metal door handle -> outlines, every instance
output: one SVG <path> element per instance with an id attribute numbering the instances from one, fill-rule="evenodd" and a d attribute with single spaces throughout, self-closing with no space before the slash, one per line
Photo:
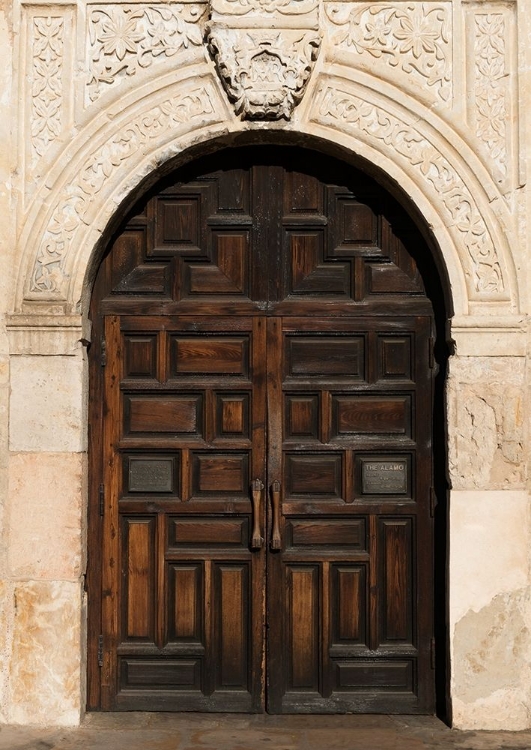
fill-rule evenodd
<path id="1" fill-rule="evenodd" d="M 280 550 L 282 546 L 280 528 L 280 501 L 281 485 L 280 481 L 275 480 L 271 487 L 272 513 L 273 517 L 272 532 L 270 544 L 271 549 L 276 550 Z"/>
<path id="2" fill-rule="evenodd" d="M 261 549 L 264 543 L 264 539 L 261 534 L 260 524 L 261 506 L 261 502 L 262 492 L 264 488 L 263 483 L 258 479 L 254 479 L 251 484 L 251 493 L 253 512 L 253 525 L 251 541 L 251 549 Z"/>

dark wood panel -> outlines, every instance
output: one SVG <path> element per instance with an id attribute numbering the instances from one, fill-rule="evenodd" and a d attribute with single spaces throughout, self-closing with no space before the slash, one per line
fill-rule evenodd
<path id="1" fill-rule="evenodd" d="M 151 642 L 155 641 L 155 593 L 156 589 L 155 532 L 155 518 L 130 518 L 124 517 L 122 521 L 123 549 L 123 569 L 126 573 L 125 580 L 125 590 L 122 632 L 124 640 L 139 639 Z"/>
<path id="2" fill-rule="evenodd" d="M 327 455 L 315 454 L 309 455 L 290 454 L 286 455 L 286 499 L 300 499 L 309 500 L 313 497 L 336 499 L 342 498 L 342 456 L 331 454 Z"/>
<path id="3" fill-rule="evenodd" d="M 211 454 L 194 453 L 192 457 L 192 498 L 221 496 L 248 497 L 250 483 L 249 470 L 249 458 L 248 454 L 225 453 Z"/>
<path id="4" fill-rule="evenodd" d="M 316 393 L 311 395 L 291 395 L 286 397 L 285 406 L 285 440 L 291 440 L 306 441 L 310 439 L 318 440 L 319 436 L 319 397 Z"/>
<path id="5" fill-rule="evenodd" d="M 292 546 L 300 546 L 305 547 L 316 546 L 339 547 L 348 546 L 350 550 L 366 550 L 366 520 L 362 518 L 350 519 L 345 520 L 332 518 L 319 520 L 305 519 L 289 519 L 287 527 L 287 532 Z"/>
<path id="6" fill-rule="evenodd" d="M 387 434 L 411 436 L 411 412 L 410 397 L 406 396 L 387 397 L 381 396 L 345 396 L 333 395 L 332 399 L 334 419 L 332 437 L 347 437 L 352 438 L 361 435 L 379 435 Z"/>
<path id="7" fill-rule="evenodd" d="M 147 336 L 128 336 L 124 337 L 124 375 L 128 378 L 156 378 L 157 374 L 157 334 Z"/>
<path id="8" fill-rule="evenodd" d="M 376 691 L 405 692 L 409 693 L 413 692 L 414 680 L 414 666 L 412 661 L 408 660 L 385 661 L 375 662 L 361 660 L 357 662 L 349 661 L 336 663 L 337 689 L 373 692 Z"/>
<path id="9" fill-rule="evenodd" d="M 201 338 L 197 337 L 181 338 L 174 337 L 172 341 L 172 375 L 246 375 L 248 371 L 248 340 L 243 338 Z"/>
<path id="10" fill-rule="evenodd" d="M 216 590 L 214 606 L 216 621 L 215 631 L 218 645 L 218 667 L 216 684 L 217 688 L 225 689 L 238 688 L 247 690 L 249 683 L 249 641 L 248 618 L 248 569 L 246 565 L 235 565 L 221 564 L 216 566 Z"/>
<path id="11" fill-rule="evenodd" d="M 367 617 L 368 613 L 367 600 L 367 582 L 366 567 L 362 565 L 351 566 L 341 565 L 332 565 L 332 572 L 331 600 L 332 624 L 332 644 L 361 644 L 366 645 L 367 631 Z"/>
<path id="12" fill-rule="evenodd" d="M 317 691 L 319 686 L 319 632 L 318 623 L 319 601 L 318 587 L 319 583 L 317 566 L 287 566 L 288 609 L 289 607 L 288 624 L 289 662 L 287 691 L 305 689 Z"/>
<path id="13" fill-rule="evenodd" d="M 413 643 L 413 616 L 412 605 L 414 594 L 412 574 L 412 554 L 413 532 L 411 519 L 384 519 L 380 521 L 382 568 L 382 622 L 381 643 L 409 643 Z"/>
<path id="14" fill-rule="evenodd" d="M 126 395 L 124 399 L 125 425 L 125 435 L 153 433 L 171 433 L 175 435 L 183 435 L 200 437 L 202 433 L 202 414 L 203 404 L 201 394 L 192 394 L 188 396 L 138 395 Z"/>
<path id="15" fill-rule="evenodd" d="M 125 690 L 186 690 L 193 689 L 198 690 L 200 686 L 201 670 L 201 660 L 197 659 L 178 660 L 165 658 L 156 660 L 150 659 L 137 659 L 128 657 L 120 659 L 120 678 L 121 688 Z"/>
<path id="16" fill-rule="evenodd" d="M 204 588 L 202 563 L 183 564 L 170 564 L 167 569 L 168 577 L 168 642 L 173 643 L 177 642 L 196 643 L 204 645 L 205 641 L 204 633 L 203 616 Z"/>
<path id="17" fill-rule="evenodd" d="M 331 377 L 346 376 L 354 380 L 364 380 L 364 352 L 365 344 L 363 336 L 355 337 L 306 337 L 302 336 L 296 337 L 288 336 L 287 341 L 287 362 L 289 375 L 296 377 L 307 376 Z"/>
<path id="18" fill-rule="evenodd" d="M 185 518 L 170 518 L 169 531 L 169 547 L 192 546 L 203 546 L 207 548 L 223 546 L 248 546 L 248 518 Z"/>

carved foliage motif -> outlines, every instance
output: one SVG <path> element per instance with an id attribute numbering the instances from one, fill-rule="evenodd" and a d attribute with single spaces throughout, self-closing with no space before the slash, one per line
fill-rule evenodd
<path id="1" fill-rule="evenodd" d="M 400 69 L 414 80 L 432 88 L 436 96 L 444 101 L 449 101 L 451 94 L 450 34 L 450 7 L 446 4 L 419 3 L 399 4 L 394 5 L 336 2 L 325 4 L 328 19 L 341 29 L 332 38 L 333 43 L 364 56 L 380 60 L 395 69 Z"/>
<path id="2" fill-rule="evenodd" d="M 286 30 L 278 31 L 249 30 L 236 37 L 232 31 L 222 28 L 214 28 L 210 35 L 210 47 L 216 61 L 217 67 L 230 99 L 234 102 L 236 113 L 246 119 L 270 120 L 289 119 L 295 105 L 301 100 L 320 46 L 320 36 L 311 30 L 306 32 Z"/>
<path id="3" fill-rule="evenodd" d="M 172 3 L 147 6 L 138 5 L 90 6 L 89 19 L 89 42 L 90 76 L 88 83 L 89 100 L 94 101 L 102 94 L 104 89 L 117 83 L 125 76 L 135 75 L 139 70 L 150 67 L 155 61 L 166 59 L 189 47 L 203 45 L 203 30 L 201 24 L 206 15 L 206 3 Z"/>
<path id="4" fill-rule="evenodd" d="M 370 138 L 380 141 L 392 150 L 394 157 L 399 154 L 409 161 L 438 194 L 446 211 L 450 225 L 459 232 L 470 257 L 473 288 L 479 297 L 502 295 L 504 291 L 504 281 L 500 264 L 490 233 L 470 191 L 450 162 L 415 128 L 376 106 L 350 94 L 328 89 L 319 107 L 319 116 L 325 121 L 339 122 L 348 127 L 360 130 Z"/>
<path id="5" fill-rule="evenodd" d="M 216 11 L 226 14 L 233 14 L 242 15 L 256 11 L 268 13 L 274 13 L 278 12 L 287 15 L 306 13 L 315 9 L 318 4 L 317 0 L 213 0 L 212 3 Z"/>
<path id="6" fill-rule="evenodd" d="M 63 17 L 39 16 L 33 18 L 32 25 L 31 121 L 32 149 L 37 156 L 42 156 L 48 147 L 60 134 L 62 127 L 62 106 L 63 100 L 62 89 L 64 39 L 65 26 Z"/>
<path id="7" fill-rule="evenodd" d="M 72 238 L 80 223 L 87 221 L 86 216 L 92 204 L 113 172 L 126 161 L 141 151 L 151 140 L 160 139 L 165 132 L 172 132 L 180 126 L 214 113 L 211 97 L 205 88 L 201 88 L 183 97 L 173 97 L 139 116 L 127 124 L 104 145 L 98 148 L 85 162 L 79 171 L 77 179 L 65 188 L 53 212 L 42 240 L 30 283 L 30 292 L 61 295 L 65 279 L 65 263 Z"/>
<path id="8" fill-rule="evenodd" d="M 507 177 L 507 161 L 508 84 L 508 75 L 506 57 L 506 39 L 507 31 L 504 14 L 499 13 L 492 14 L 477 14 L 474 19 L 474 78 L 476 133 L 487 147 L 489 156 L 495 167 L 495 178 L 501 182 Z"/>

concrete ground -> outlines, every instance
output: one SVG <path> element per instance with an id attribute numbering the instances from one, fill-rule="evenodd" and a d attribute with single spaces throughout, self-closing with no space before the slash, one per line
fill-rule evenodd
<path id="1" fill-rule="evenodd" d="M 0 750 L 423 750 L 427 748 L 450 750 L 531 750 L 531 732 L 488 732 L 452 730 L 433 717 L 353 716 L 269 716 L 124 713 L 120 714 L 89 714 L 82 726 L 74 729 L 52 728 L 47 729 L 0 726 Z"/>

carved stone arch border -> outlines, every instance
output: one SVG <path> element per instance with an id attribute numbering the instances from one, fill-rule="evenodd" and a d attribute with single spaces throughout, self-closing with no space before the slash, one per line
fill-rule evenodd
<path id="1" fill-rule="evenodd" d="M 432 110 L 394 87 L 372 76 L 338 65 L 332 67 L 316 81 L 314 93 L 306 117 L 313 133 L 325 139 L 332 139 L 376 165 L 399 185 L 417 207 L 440 247 L 450 281 L 455 316 L 492 314 L 504 316 L 518 314 L 520 298 L 511 246 L 512 220 L 507 203 L 481 161 L 464 139 Z"/>
<path id="2" fill-rule="evenodd" d="M 371 76 L 341 66 L 316 76 L 303 104 L 291 122 L 282 125 L 246 123 L 235 117 L 208 62 L 161 77 L 155 90 L 144 87 L 113 103 L 79 133 L 47 176 L 31 207 L 21 236 L 19 273 L 15 314 L 81 314 L 95 251 L 102 234 L 124 199 L 150 174 L 192 146 L 215 139 L 229 143 L 245 131 L 283 130 L 320 138 L 374 163 L 405 191 L 426 222 L 440 248 L 448 273 L 456 316 L 481 315 L 488 310 L 490 315 L 507 316 L 518 312 L 518 297 L 514 267 L 507 235 L 510 222 L 507 209 L 488 175 L 465 142 L 428 108 L 402 93 L 397 104 L 398 91 Z"/>

